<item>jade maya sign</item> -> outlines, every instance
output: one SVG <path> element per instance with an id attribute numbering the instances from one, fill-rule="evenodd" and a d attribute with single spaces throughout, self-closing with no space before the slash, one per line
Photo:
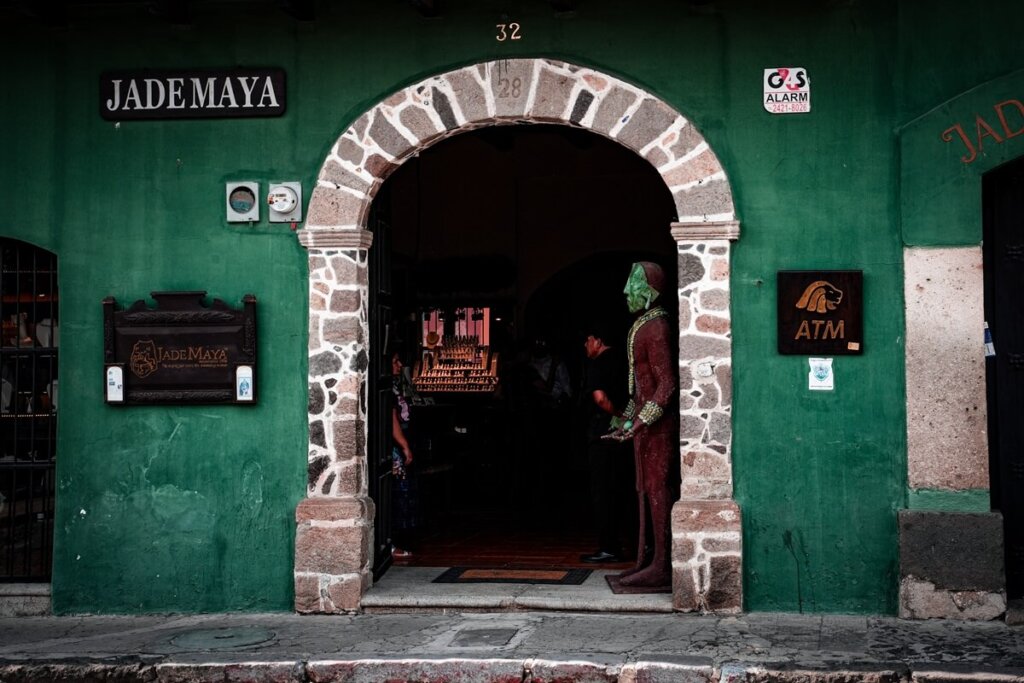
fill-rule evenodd
<path id="1" fill-rule="evenodd" d="M 115 298 L 104 299 L 105 399 L 107 403 L 121 405 L 175 403 L 230 403 L 251 405 L 256 403 L 256 298 L 252 295 L 243 296 L 241 309 L 233 309 L 219 299 L 214 299 L 211 306 L 204 306 L 205 291 L 151 292 L 158 306 L 153 310 L 141 299 L 122 312 L 117 310 Z"/>
<path id="2" fill-rule="evenodd" d="M 146 70 L 107 72 L 100 76 L 100 114 L 105 120 L 118 121 L 151 119 L 263 117 L 281 116 L 286 110 L 285 72 L 278 68 L 259 69 L 155 71 Z"/>

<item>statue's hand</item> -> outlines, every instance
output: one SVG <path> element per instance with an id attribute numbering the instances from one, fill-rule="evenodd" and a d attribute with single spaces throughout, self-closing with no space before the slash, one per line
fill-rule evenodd
<path id="1" fill-rule="evenodd" d="M 635 423 L 631 420 L 622 421 L 620 417 L 617 422 L 613 420 L 614 429 L 602 437 L 604 439 L 609 439 L 621 442 L 629 441 L 633 438 L 638 428 L 644 426 L 639 423 Z"/>
<path id="2" fill-rule="evenodd" d="M 640 422 L 638 422 L 628 430 L 623 433 L 623 440 L 630 440 L 634 439 L 646 429 L 646 425 Z"/>

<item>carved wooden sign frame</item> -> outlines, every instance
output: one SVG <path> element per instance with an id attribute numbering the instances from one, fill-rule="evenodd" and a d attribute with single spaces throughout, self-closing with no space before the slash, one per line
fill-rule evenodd
<path id="1" fill-rule="evenodd" d="M 257 333 L 254 294 L 243 295 L 241 309 L 233 309 L 218 298 L 209 306 L 203 305 L 206 291 L 183 291 L 179 292 L 152 292 L 151 296 L 157 303 L 155 310 L 139 299 L 126 310 L 117 311 L 114 297 L 104 299 L 104 339 L 105 401 L 117 405 L 174 404 L 229 404 L 252 405 L 257 403 L 256 362 Z"/>

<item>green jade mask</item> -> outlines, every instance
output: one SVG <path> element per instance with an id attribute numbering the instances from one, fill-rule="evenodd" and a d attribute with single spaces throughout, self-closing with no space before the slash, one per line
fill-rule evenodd
<path id="1" fill-rule="evenodd" d="M 631 313 L 636 313 L 643 310 L 649 309 L 660 293 L 650 286 L 647 281 L 646 274 L 643 267 L 640 263 L 634 263 L 624 290 L 628 308 Z"/>

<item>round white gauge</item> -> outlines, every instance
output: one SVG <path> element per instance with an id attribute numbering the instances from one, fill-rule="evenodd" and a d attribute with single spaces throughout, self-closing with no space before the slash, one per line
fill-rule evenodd
<path id="1" fill-rule="evenodd" d="M 294 210 L 298 202 L 298 198 L 294 190 L 285 186 L 276 186 L 271 188 L 268 197 L 268 203 L 271 210 L 278 213 L 289 213 Z"/>

